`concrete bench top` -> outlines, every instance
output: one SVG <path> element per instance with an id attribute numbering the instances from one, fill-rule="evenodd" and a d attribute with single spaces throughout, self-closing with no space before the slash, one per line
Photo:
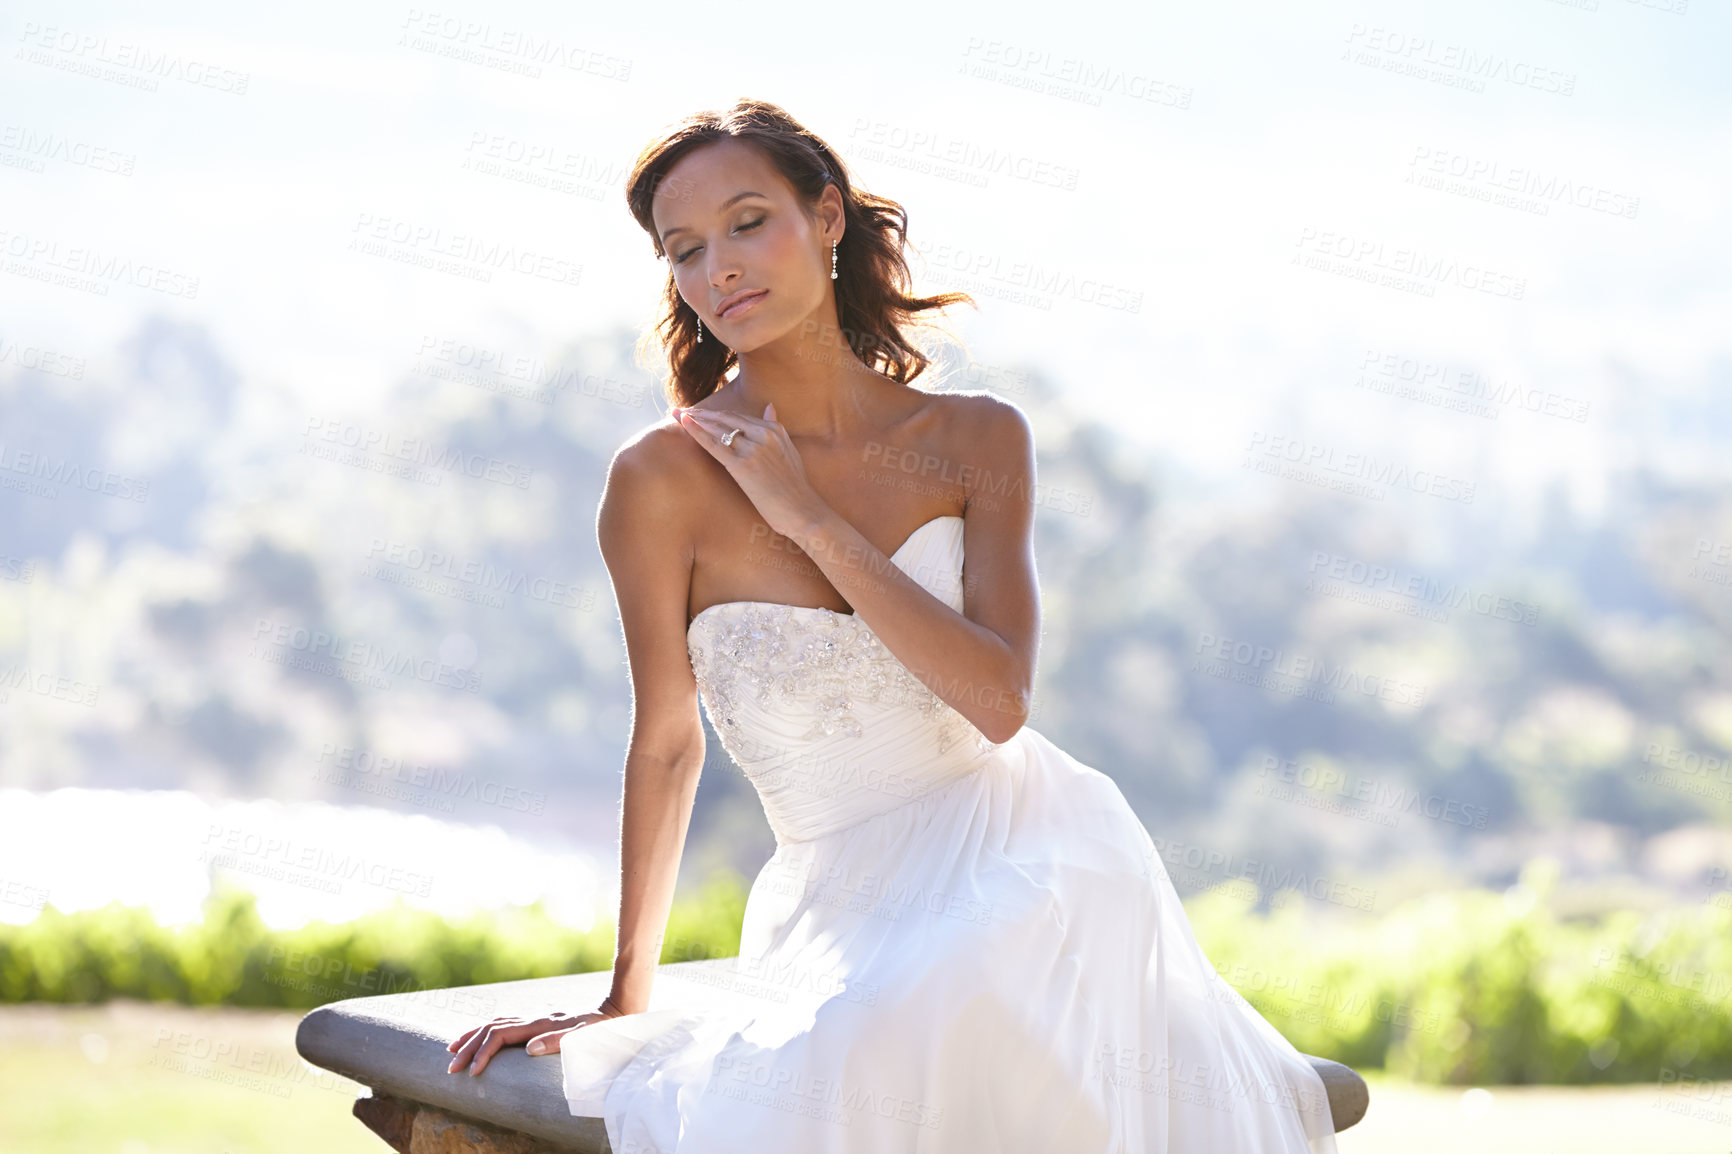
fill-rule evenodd
<path id="1" fill-rule="evenodd" d="M 296 1050 L 308 1061 L 371 1088 L 375 1094 L 405 1100 L 537 1138 L 552 1149 L 590 1154 L 608 1154 L 609 1146 L 601 1119 L 570 1115 L 564 1093 L 559 1055 L 532 1057 L 520 1046 L 507 1047 L 495 1055 L 481 1076 L 446 1072 L 451 1058 L 446 1044 L 470 1027 L 506 1015 L 541 1016 L 557 1009 L 577 1014 L 598 1005 L 610 988 L 612 974 L 605 970 L 574 975 L 360 997 L 328 1004 L 308 1012 L 297 1027 Z M 662 965 L 657 972 L 655 1003 L 707 1002 L 727 987 L 737 959 L 722 958 Z M 1355 1071 L 1337 1062 L 1307 1056 L 1324 1080 L 1337 1132 L 1361 1120 L 1368 1106 L 1368 1087 Z"/>

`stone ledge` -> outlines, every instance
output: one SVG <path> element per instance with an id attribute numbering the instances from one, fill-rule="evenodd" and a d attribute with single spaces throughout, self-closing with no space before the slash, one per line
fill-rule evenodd
<path id="1" fill-rule="evenodd" d="M 502 1015 L 540 1016 L 555 1010 L 578 1012 L 599 1004 L 609 991 L 612 974 L 605 971 L 435 990 L 420 990 L 347 999 L 311 1010 L 298 1025 L 295 1048 L 308 1061 L 370 1087 L 375 1095 L 431 1106 L 451 1115 L 491 1124 L 545 1141 L 555 1150 L 591 1154 L 607 1154 L 608 1145 L 602 1120 L 571 1116 L 564 1095 L 559 1055 L 532 1056 L 521 1046 L 506 1047 L 494 1056 L 482 1076 L 446 1072 L 452 1056 L 446 1044 L 470 1027 Z M 730 968 L 734 959 L 714 959 L 664 966 L 657 977 L 697 967 Z"/>
<path id="2" fill-rule="evenodd" d="M 601 972 L 346 999 L 309 1011 L 297 1029 L 296 1048 L 305 1060 L 372 1088 L 372 1097 L 357 1100 L 356 1114 L 400 1152 L 499 1151 L 503 1154 L 536 1153 L 609 1154 L 603 1121 L 569 1114 L 558 1054 L 532 1058 L 520 1045 L 497 1052 L 482 1076 L 448 1073 L 450 1040 L 476 1024 L 504 1015 L 541 1016 L 557 1009 L 575 1013 L 597 1005 L 609 990 L 611 973 Z M 705 1002 L 727 986 L 736 958 L 666 964 L 658 969 L 657 984 L 679 1001 Z M 1362 1119 L 1370 1102 L 1367 1085 L 1350 1067 L 1325 1059 L 1307 1056 L 1325 1083 L 1336 1131 L 1342 1131 Z M 538 1142 L 511 1146 L 512 1136 L 528 1136 Z M 479 1127 L 468 1146 L 463 1126 Z"/>
<path id="3" fill-rule="evenodd" d="M 1341 1063 L 1311 1055 L 1305 1056 L 1324 1082 L 1335 1131 L 1339 1133 L 1360 1121 L 1367 1111 L 1369 1103 L 1369 1089 L 1361 1076 L 1350 1067 Z"/>

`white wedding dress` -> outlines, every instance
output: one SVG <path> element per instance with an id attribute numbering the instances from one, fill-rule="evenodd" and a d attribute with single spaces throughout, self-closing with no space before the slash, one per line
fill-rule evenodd
<path id="1" fill-rule="evenodd" d="M 1113 781 L 1027 727 L 997 746 L 917 681 L 856 615 L 749 600 L 712 605 L 690 623 L 687 645 L 705 707 L 722 742 L 759 793 L 778 845 L 749 892 L 737 970 L 698 984 L 658 976 L 647 1012 L 599 1022 L 565 1036 L 560 1054 L 565 1093 L 572 1114 L 603 1118 L 614 1154 L 1095 1154 L 1332 1154 L 1337 1148 L 1323 1081 L 1306 1059 L 1226 983 L 1203 954 L 1151 839 Z M 935 596 L 962 610 L 963 519 L 944 515 L 917 528 L 890 559 Z"/>

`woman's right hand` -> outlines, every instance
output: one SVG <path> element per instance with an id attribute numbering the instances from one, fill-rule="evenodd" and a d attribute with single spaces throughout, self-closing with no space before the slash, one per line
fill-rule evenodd
<path id="1" fill-rule="evenodd" d="M 557 1012 L 542 1018 L 503 1017 L 473 1028 L 449 1043 L 447 1049 L 456 1052 L 447 1072 L 456 1073 L 468 1063 L 471 1076 L 480 1074 L 497 1051 L 508 1045 L 526 1044 L 527 1052 L 536 1056 L 559 1052 L 563 1036 L 586 1025 L 623 1015 L 609 997 L 594 1011 L 578 1015 Z"/>

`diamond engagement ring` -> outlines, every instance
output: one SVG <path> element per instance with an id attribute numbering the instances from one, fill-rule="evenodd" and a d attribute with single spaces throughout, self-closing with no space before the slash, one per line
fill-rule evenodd
<path id="1" fill-rule="evenodd" d="M 720 437 L 720 444 L 726 447 L 731 447 L 734 438 L 743 430 L 736 428 Z"/>

